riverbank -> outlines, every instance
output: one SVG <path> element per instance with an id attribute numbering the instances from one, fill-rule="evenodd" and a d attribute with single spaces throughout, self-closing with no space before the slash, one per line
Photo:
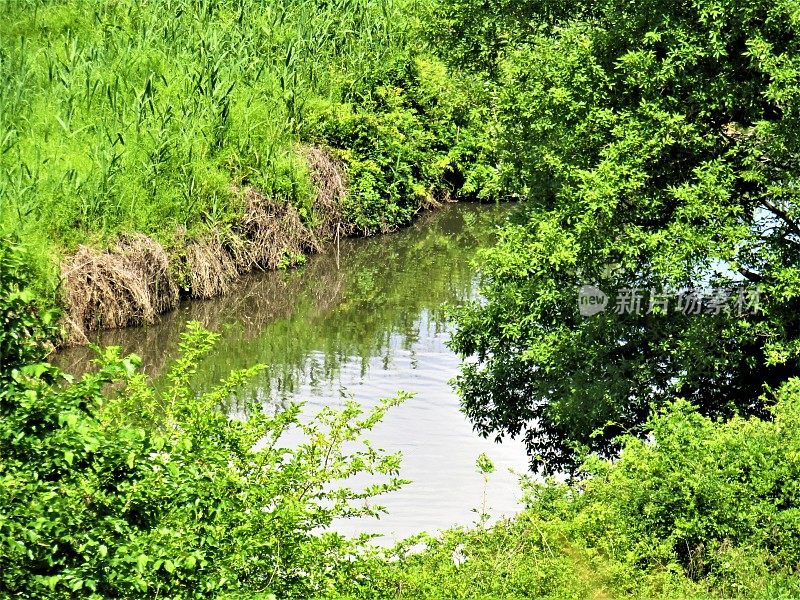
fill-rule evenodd
<path id="1" fill-rule="evenodd" d="M 141 370 L 157 382 L 165 382 L 169 366 L 178 356 L 181 335 L 192 321 L 219 334 L 219 344 L 198 365 L 192 384 L 197 394 L 211 389 L 231 372 L 259 364 L 266 365 L 257 378 L 242 385 L 223 409 L 234 418 L 245 418 L 249 401 L 257 403 L 268 412 L 295 402 L 304 404 L 301 414 L 305 420 L 326 407 L 342 408 L 349 399 L 367 408 L 401 390 L 413 395 L 372 430 L 369 441 L 376 447 L 403 452 L 403 477 L 413 482 L 379 500 L 388 512 L 380 518 L 341 519 L 332 524 L 332 530 L 351 537 L 366 533 L 381 535 L 377 542 L 390 545 L 417 533 L 473 524 L 477 515 L 472 511 L 486 504 L 494 518 L 512 515 L 521 509 L 516 473 L 526 472 L 529 461 L 522 441 L 507 439 L 501 445 L 475 435 L 459 408 L 459 400 L 448 381 L 458 374 L 460 360 L 447 346 L 452 311 L 475 297 L 477 276 L 475 257 L 495 242 L 495 232 L 513 210 L 513 206 L 453 203 L 420 215 L 411 226 L 390 235 L 347 239 L 310 258 L 301 269 L 253 273 L 236 284 L 235 293 L 213 300 L 187 300 L 150 326 L 91 333 L 91 342 L 101 347 L 116 346 L 141 358 Z M 91 347 L 76 347 L 58 352 L 52 360 L 75 378 L 94 371 L 97 354 Z M 485 499 L 482 476 L 475 469 L 475 460 L 484 453 L 497 465 Z M 290 436 L 283 442 L 291 447 L 304 442 L 300 436 Z"/>
<path id="2" fill-rule="evenodd" d="M 772 420 L 734 418 L 725 424 L 700 416 L 688 402 L 676 402 L 652 420 L 652 440 L 624 439 L 618 461 L 592 457 L 582 463 L 583 478 L 570 484 L 526 485 L 528 507 L 520 516 L 487 528 L 480 514 L 478 528 L 447 531 L 439 540 L 420 536 L 385 552 L 327 530 L 336 518 L 379 517 L 381 497 L 402 488 L 399 456 L 379 449 L 364 438 L 392 411 L 401 411 L 405 395 L 378 402 L 370 409 L 348 401 L 339 409 L 323 408 L 312 422 L 301 419 L 296 405 L 268 413 L 258 401 L 249 403 L 248 419 L 230 419 L 217 405 L 264 369 L 258 366 L 235 371 L 206 393 L 198 393 L 193 381 L 218 337 L 191 323 L 182 337 L 181 356 L 171 365 L 165 387 L 138 371 L 137 359 L 106 349 L 95 371 L 75 381 L 43 362 L 50 319 L 19 290 L 26 270 L 12 249 L 0 255 L 0 277 L 0 315 L 11 328 L 0 335 L 0 355 L 11 369 L 0 370 L 0 441 L 3 472 L 0 508 L 5 520 L 0 536 L 0 591 L 46 598 L 133 596 L 159 597 L 316 598 L 792 598 L 798 595 L 795 493 L 800 447 L 800 381 L 791 380 L 773 395 Z M 287 447 L 280 441 L 293 430 L 303 436 L 300 445 Z M 493 465 L 484 458 L 475 466 L 490 479 Z M 368 486 L 352 485 L 357 475 L 370 477 Z"/>
<path id="3" fill-rule="evenodd" d="M 238 197 L 246 208 L 240 219 L 222 228 L 214 228 L 198 238 L 188 240 L 184 232 L 177 234 L 169 249 L 142 233 L 123 234 L 104 252 L 83 245 L 61 262 L 61 286 L 64 303 L 64 346 L 88 343 L 88 332 L 154 323 L 157 316 L 174 309 L 182 298 L 208 299 L 226 295 L 242 276 L 255 270 L 265 271 L 291 267 L 304 263 L 308 254 L 316 253 L 326 244 L 354 234 L 354 224 L 346 220 L 343 211 L 346 177 L 343 166 L 324 150 L 311 147 L 298 152 L 307 162 L 315 193 L 311 208 L 316 217 L 312 226 L 306 225 L 297 210 L 290 204 L 276 202 L 254 188 L 232 186 L 231 194 Z"/>
<path id="4" fill-rule="evenodd" d="M 65 307 L 66 342 L 83 342 L 90 329 L 148 323 L 183 297 L 206 298 L 224 294 L 243 272 L 294 265 L 325 241 L 350 234 L 371 235 L 407 225 L 418 211 L 449 199 L 498 197 L 485 116 L 477 99 L 485 92 L 476 78 L 451 72 L 427 47 L 420 19 L 430 7 L 427 2 L 337 2 L 315 7 L 283 1 L 267 9 L 251 1 L 232 4 L 119 3 L 87 8 L 80 1 L 28 8 L 25 3 L 11 3 L 0 17 L 2 62 L 0 127 L 7 132 L 0 155 L 0 182 L 5 196 L 0 211 L 0 231 L 28 249 L 36 275 L 34 289 L 48 303 Z"/>
<path id="5" fill-rule="evenodd" d="M 724 423 L 701 416 L 688 402 L 678 400 L 652 419 L 652 440 L 624 439 L 618 460 L 603 460 L 593 455 L 582 462 L 580 479 L 563 485 L 552 481 L 525 485 L 527 508 L 521 514 L 493 526 L 450 530 L 440 536 L 415 538 L 390 551 L 374 553 L 346 583 L 339 584 L 334 593 L 318 595 L 325 598 L 395 599 L 399 598 L 608 599 L 787 599 L 799 597 L 796 484 L 800 476 L 795 456 L 800 446 L 800 380 L 794 379 L 775 392 L 770 420 L 736 418 Z"/>

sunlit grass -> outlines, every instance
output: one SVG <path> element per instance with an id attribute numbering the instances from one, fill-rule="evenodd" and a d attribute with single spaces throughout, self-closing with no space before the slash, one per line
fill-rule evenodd
<path id="1" fill-rule="evenodd" d="M 405 33 L 396 17 L 407 3 L 388 0 L 343 0 L 331 2 L 232 0 L 220 1 L 158 0 L 142 3 L 125 0 L 101 3 L 76 0 L 63 2 L 5 1 L 0 23 L 0 228 L 26 239 L 46 240 L 52 251 L 64 252 L 86 241 L 102 244 L 124 229 L 168 239 L 178 227 L 190 230 L 230 219 L 240 210 L 230 188 L 231 181 L 255 182 L 271 195 L 301 205 L 308 201 L 307 175 L 292 151 L 305 118 L 325 103 L 357 100 L 369 91 L 364 84 L 402 43 Z"/>

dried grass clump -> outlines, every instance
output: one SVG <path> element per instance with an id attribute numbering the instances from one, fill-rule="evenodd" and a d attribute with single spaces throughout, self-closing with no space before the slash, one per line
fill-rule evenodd
<path id="1" fill-rule="evenodd" d="M 178 290 L 169 273 L 169 262 L 166 252 L 158 243 L 141 234 L 123 236 L 109 251 L 97 252 L 85 246 L 80 246 L 76 253 L 63 261 L 61 269 L 63 293 L 66 310 L 65 320 L 67 331 L 66 342 L 70 344 L 86 342 L 88 331 L 153 322 L 157 314 L 176 306 L 178 299 Z"/>
<path id="2" fill-rule="evenodd" d="M 324 149 L 312 146 L 302 148 L 302 152 L 306 159 L 316 192 L 313 206 L 317 220 L 316 231 L 321 239 L 329 240 L 342 236 L 352 235 L 355 231 L 355 226 L 345 218 L 342 204 L 347 192 L 347 184 L 343 164 Z"/>
<path id="3" fill-rule="evenodd" d="M 297 209 L 289 203 L 274 201 L 250 186 L 242 190 L 234 185 L 232 193 L 243 193 L 246 204 L 245 214 L 234 230 L 223 233 L 216 230 L 191 241 L 186 241 L 185 232 L 178 236 L 183 250 L 180 261 L 186 277 L 191 297 L 207 299 L 225 295 L 240 275 L 254 269 L 271 270 L 283 265 L 287 256 L 320 252 L 320 240 L 331 240 L 354 234 L 354 227 L 346 220 L 342 204 L 347 192 L 343 165 L 326 151 L 317 147 L 304 147 L 300 150 L 306 158 L 316 193 L 313 205 L 316 229 L 312 231 L 304 224 Z M 83 245 L 61 264 L 66 311 L 67 343 L 86 343 L 88 331 L 154 322 L 157 315 L 177 306 L 179 295 L 167 253 L 161 245 L 142 234 L 123 235 L 110 250 L 99 253 Z"/>
<path id="4" fill-rule="evenodd" d="M 224 246 L 218 232 L 213 232 L 199 238 L 188 244 L 185 251 L 190 285 L 190 293 L 193 298 L 207 299 L 226 294 L 229 290 L 231 284 L 240 276 L 234 259 Z"/>
<path id="5" fill-rule="evenodd" d="M 240 264 L 244 271 L 256 268 L 269 270 L 278 268 L 287 254 L 305 254 L 319 251 L 319 245 L 315 236 L 304 224 L 297 210 L 289 204 L 276 202 L 268 198 L 253 188 L 248 187 L 244 191 L 247 203 L 246 213 L 240 224 L 240 233 L 247 243 L 246 259 L 248 264 Z"/>
<path id="6" fill-rule="evenodd" d="M 170 261 L 167 253 L 161 245 L 145 235 L 138 233 L 121 235 L 115 245 L 114 252 L 119 255 L 125 257 L 141 274 L 146 282 L 152 308 L 155 314 L 163 313 L 176 307 L 179 299 L 179 291 L 170 271 Z"/>

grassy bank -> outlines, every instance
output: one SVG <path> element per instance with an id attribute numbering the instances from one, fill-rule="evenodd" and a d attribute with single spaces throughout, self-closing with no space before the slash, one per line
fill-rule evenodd
<path id="1" fill-rule="evenodd" d="M 108 3 L 11 1 L 0 16 L 0 193 L 0 227 L 34 252 L 39 293 L 66 304 L 74 339 L 86 328 L 111 327 L 151 320 L 153 315 L 173 305 L 179 295 L 208 297 L 224 293 L 239 274 L 251 269 L 292 265 L 331 236 L 389 231 L 408 223 L 418 210 L 450 197 L 492 195 L 492 169 L 479 166 L 486 147 L 475 83 L 452 75 L 420 42 L 419 18 L 428 3 L 409 0 L 318 2 L 199 2 L 162 0 L 143 4 L 130 1 Z"/>

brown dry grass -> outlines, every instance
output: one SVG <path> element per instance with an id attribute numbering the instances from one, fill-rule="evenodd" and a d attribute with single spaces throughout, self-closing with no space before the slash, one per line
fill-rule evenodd
<path id="1" fill-rule="evenodd" d="M 63 261 L 61 270 L 65 305 L 66 343 L 80 343 L 86 341 L 86 331 L 104 328 L 115 328 L 153 322 L 157 314 L 175 307 L 178 300 L 178 289 L 170 275 L 168 256 L 160 244 L 141 234 L 122 236 L 109 251 L 97 252 L 85 246 L 80 246 L 77 252 Z"/>
<path id="2" fill-rule="evenodd" d="M 239 271 L 233 257 L 228 251 L 222 241 L 220 233 L 215 231 L 207 234 L 189 243 L 185 251 L 190 287 L 190 295 L 194 298 L 207 299 L 226 294 L 229 290 L 231 284 L 239 277 Z"/>
<path id="3" fill-rule="evenodd" d="M 252 187 L 243 189 L 246 201 L 246 212 L 239 228 L 239 234 L 245 241 L 246 246 L 240 254 L 239 263 L 242 273 L 254 269 L 271 270 L 277 268 L 287 254 L 306 254 L 319 251 L 320 247 L 315 236 L 304 224 L 297 210 L 293 206 L 271 200 Z"/>
<path id="4" fill-rule="evenodd" d="M 327 151 L 318 147 L 302 147 L 298 150 L 305 157 L 316 192 L 313 204 L 315 227 L 314 232 L 304 224 L 296 208 L 287 203 L 275 201 L 253 188 L 232 187 L 233 194 L 242 194 L 245 205 L 244 215 L 233 231 L 213 230 L 189 242 L 179 242 L 175 253 L 188 281 L 188 293 L 192 298 L 208 299 L 225 295 L 241 275 L 255 269 L 272 270 L 282 265 L 285 257 L 320 252 L 322 241 L 330 241 L 355 234 L 354 227 L 346 220 L 342 205 L 347 189 L 343 165 Z M 161 245 L 141 233 L 121 236 L 111 249 L 102 253 L 83 246 L 61 263 L 66 316 L 66 344 L 86 343 L 88 331 L 115 328 L 153 322 L 157 315 L 177 306 L 179 293 L 168 255 Z"/>
<path id="5" fill-rule="evenodd" d="M 347 184 L 344 165 L 329 152 L 321 147 L 302 147 L 301 151 L 307 162 L 312 181 L 316 190 L 313 206 L 317 222 L 315 230 L 320 239 L 327 240 L 352 235 L 355 231 L 354 226 L 345 217 L 342 205 L 347 192 Z"/>

